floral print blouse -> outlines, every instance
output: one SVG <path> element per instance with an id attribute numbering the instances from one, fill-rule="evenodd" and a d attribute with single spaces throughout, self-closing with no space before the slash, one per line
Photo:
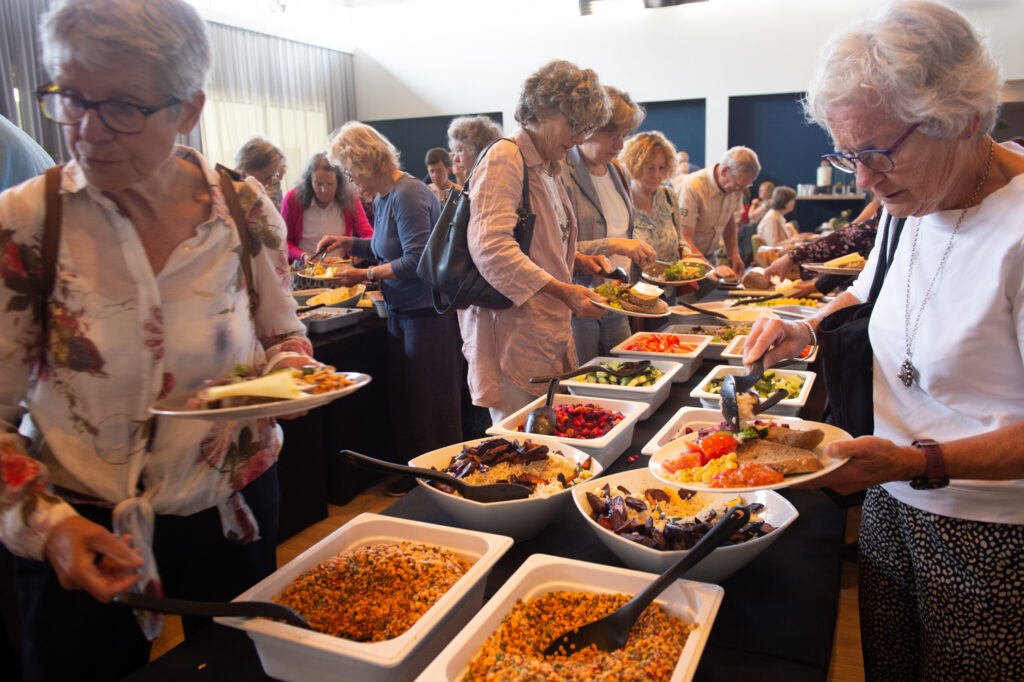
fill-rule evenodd
<path id="1" fill-rule="evenodd" d="M 641 240 L 654 248 L 658 260 L 675 263 L 680 257 L 680 241 L 677 214 L 671 191 L 664 187 L 659 187 L 652 201 L 651 215 L 637 207 L 634 212 L 634 238 Z"/>
<path id="2" fill-rule="evenodd" d="M 189 515 L 216 505 L 227 529 L 249 510 L 236 493 L 275 463 L 281 444 L 281 432 L 272 418 L 233 422 L 153 417 L 146 408 L 159 398 L 199 388 L 204 381 L 230 374 L 237 363 L 269 365 L 287 356 L 313 355 L 290 294 L 284 223 L 255 179 L 236 186 L 247 219 L 248 251 L 260 304 L 252 318 L 240 262 L 241 245 L 214 172 L 195 150 L 179 146 L 177 156 L 199 167 L 208 179 L 212 203 L 211 217 L 174 251 L 159 274 L 154 275 L 134 226 L 105 195 L 86 185 L 84 174 L 74 161 L 65 166 L 62 179 L 63 223 L 52 296 L 46 309 L 48 334 L 43 339 L 38 310 L 44 276 L 40 251 L 45 202 L 43 178 L 36 178 L 0 195 L 0 487 L 0 538 L 15 553 L 40 560 L 50 528 L 75 511 L 49 485 L 57 484 L 68 497 L 92 500 L 114 507 L 115 531 L 120 519 L 161 514 Z M 148 538 L 138 538 L 146 558 Z"/>

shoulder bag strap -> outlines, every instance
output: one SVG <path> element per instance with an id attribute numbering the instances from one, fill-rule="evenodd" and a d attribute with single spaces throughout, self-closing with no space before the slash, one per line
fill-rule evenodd
<path id="1" fill-rule="evenodd" d="M 43 289 L 39 298 L 37 312 L 41 327 L 42 348 L 46 347 L 48 342 L 47 315 L 49 301 L 55 285 L 56 265 L 62 225 L 62 202 L 59 192 L 64 166 L 54 166 L 44 170 L 45 202 L 45 210 L 44 227 L 41 242 L 41 258 L 43 270 Z"/>
<path id="2" fill-rule="evenodd" d="M 520 154 L 523 164 L 522 195 L 520 205 L 517 212 L 521 221 L 525 220 L 531 213 L 530 195 L 527 169 L 527 165 L 524 154 L 516 141 L 510 138 L 501 137 L 492 142 L 478 155 L 470 172 L 467 176 L 463 192 L 468 194 L 469 182 L 473 172 L 479 163 L 486 155 L 491 148 L 500 141 L 507 141 L 515 145 Z M 524 247 L 523 251 L 528 251 Z M 524 245 L 520 243 L 521 248 Z"/>
<path id="3" fill-rule="evenodd" d="M 254 286 L 251 257 L 249 250 L 249 236 L 246 229 L 246 219 L 239 202 L 238 196 L 234 186 L 230 170 L 218 164 L 217 169 L 219 176 L 219 184 L 232 217 L 241 245 L 240 260 L 250 303 L 250 311 L 254 315 L 258 304 L 258 296 Z"/>
<path id="4" fill-rule="evenodd" d="M 879 255 L 879 261 L 876 267 L 867 303 L 872 303 L 876 301 L 888 271 L 892 264 L 901 233 L 906 220 L 905 218 L 899 218 L 896 223 L 891 241 L 889 237 L 892 217 L 887 212 L 882 237 L 882 245 Z"/>

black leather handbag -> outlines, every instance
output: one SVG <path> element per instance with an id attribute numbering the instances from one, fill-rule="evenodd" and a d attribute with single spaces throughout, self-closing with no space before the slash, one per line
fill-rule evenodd
<path id="1" fill-rule="evenodd" d="M 472 305 L 495 309 L 510 308 L 513 302 L 499 292 L 482 276 L 472 259 L 468 246 L 467 236 L 470 217 L 470 197 L 466 191 L 453 189 L 449 194 L 422 254 L 417 269 L 418 276 L 431 287 L 434 307 L 438 314 L 443 314 L 452 309 L 461 309 Z M 480 153 L 466 181 L 466 187 L 477 164 L 498 141 L 505 140 L 515 144 L 523 160 L 522 198 L 517 211 L 518 220 L 514 230 L 514 237 L 523 252 L 528 254 L 533 235 L 535 216 L 530 210 L 529 186 L 525 158 L 514 140 L 499 138 Z"/>
<path id="2" fill-rule="evenodd" d="M 817 336 L 832 423 L 856 437 L 873 434 L 873 354 L 868 333 L 868 327 L 872 311 L 893 258 L 906 219 L 898 219 L 889 242 L 891 216 L 887 215 L 883 235 L 881 259 L 876 268 L 867 302 L 841 309 L 825 317 L 818 327 Z"/>

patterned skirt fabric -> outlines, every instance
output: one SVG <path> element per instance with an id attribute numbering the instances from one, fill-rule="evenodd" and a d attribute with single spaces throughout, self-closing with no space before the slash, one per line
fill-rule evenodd
<path id="1" fill-rule="evenodd" d="M 859 535 L 859 602 L 866 680 L 1024 680 L 1024 526 L 969 521 L 931 514 L 900 502 L 878 486 L 867 491 Z"/>

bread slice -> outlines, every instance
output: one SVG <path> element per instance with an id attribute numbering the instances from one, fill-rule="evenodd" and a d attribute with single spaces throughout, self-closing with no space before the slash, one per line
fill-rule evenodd
<path id="1" fill-rule="evenodd" d="M 793 447 L 810 450 L 820 444 L 824 438 L 824 432 L 819 428 L 803 430 L 791 428 L 775 427 L 770 427 L 767 435 L 765 439 L 772 442 L 779 443 Z"/>
<path id="2" fill-rule="evenodd" d="M 767 466 L 785 475 L 811 473 L 823 468 L 822 464 L 814 452 L 804 449 L 760 439 L 743 442 L 737 449 L 737 459 L 738 463 L 751 462 Z"/>
<path id="3" fill-rule="evenodd" d="M 774 289 L 771 281 L 758 272 L 750 271 L 745 274 L 741 281 L 742 284 L 745 289 L 764 290 L 770 290 Z"/>

